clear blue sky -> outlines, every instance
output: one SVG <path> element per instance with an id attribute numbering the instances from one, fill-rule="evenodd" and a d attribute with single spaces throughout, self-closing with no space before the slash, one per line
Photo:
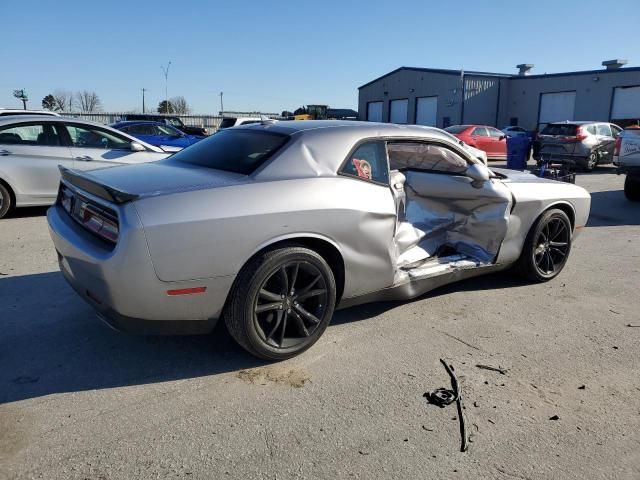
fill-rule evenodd
<path id="1" fill-rule="evenodd" d="M 626 57 L 631 65 L 640 65 L 640 53 L 637 37 L 640 26 L 640 0 L 603 0 L 424 1 L 275 0 L 209 1 L 118 1 L 54 1 L 0 0 L 1 37 L 0 52 L 0 107 L 21 107 L 21 103 L 12 96 L 13 89 L 25 88 L 30 96 L 29 108 L 41 108 L 41 98 L 57 89 L 97 91 L 107 112 L 141 108 L 141 87 L 147 88 L 147 105 L 155 108 L 164 95 L 164 79 L 160 66 L 172 60 L 168 86 L 169 96 L 183 95 L 196 113 L 216 113 L 219 109 L 219 92 L 223 90 L 225 110 L 290 111 L 303 104 L 320 103 L 336 107 L 357 107 L 357 87 L 401 65 L 503 72 L 515 72 L 516 63 L 535 63 L 535 74 L 600 68 L 601 60 Z"/>

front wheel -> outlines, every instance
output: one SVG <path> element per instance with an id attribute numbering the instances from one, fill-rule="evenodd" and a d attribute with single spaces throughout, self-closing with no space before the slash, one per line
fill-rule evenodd
<path id="1" fill-rule="evenodd" d="M 640 177 L 632 177 L 627 175 L 625 179 L 624 188 L 624 193 L 627 199 L 631 201 L 640 201 Z"/>
<path id="2" fill-rule="evenodd" d="M 571 249 L 572 230 L 570 221 L 566 213 L 558 209 L 545 211 L 528 233 L 517 267 L 521 275 L 530 281 L 539 282 L 546 282 L 556 277 L 561 271 L 565 265 Z"/>
<path id="3" fill-rule="evenodd" d="M 336 286 L 333 274 L 326 262 L 317 252 L 297 246 L 288 246 L 260 254 L 249 262 L 238 275 L 224 315 L 227 327 L 232 337 L 244 348 L 255 356 L 270 360 L 283 360 L 299 354 L 309 348 L 319 339 L 331 320 L 336 300 Z"/>

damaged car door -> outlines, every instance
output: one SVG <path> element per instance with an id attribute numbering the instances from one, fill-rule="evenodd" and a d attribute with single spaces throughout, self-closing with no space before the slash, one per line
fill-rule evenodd
<path id="1" fill-rule="evenodd" d="M 388 142 L 387 148 L 391 172 L 392 186 L 398 207 L 398 224 L 395 237 L 396 251 L 396 283 L 408 275 L 409 279 L 416 279 L 428 274 L 445 273 L 453 268 L 469 268 L 492 264 L 506 235 L 512 198 L 510 191 L 496 178 L 478 178 L 477 169 L 483 167 L 449 146 L 435 142 L 398 140 Z"/>

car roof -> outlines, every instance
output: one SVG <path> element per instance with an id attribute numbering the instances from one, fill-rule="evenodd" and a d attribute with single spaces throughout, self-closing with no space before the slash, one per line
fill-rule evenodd
<path id="1" fill-rule="evenodd" d="M 604 123 L 608 123 L 610 122 L 602 121 L 557 121 L 555 122 L 550 122 L 546 125 L 580 125 L 593 124 Z"/>
<path id="2" fill-rule="evenodd" d="M 112 127 L 120 126 L 139 125 L 157 125 L 166 126 L 168 125 L 162 122 L 145 120 L 129 120 L 127 121 L 121 121 L 111 124 Z"/>
<path id="3" fill-rule="evenodd" d="M 411 136 L 411 132 L 422 137 L 427 132 L 434 132 L 439 135 L 442 135 L 440 130 L 434 127 L 421 126 L 417 125 L 405 125 L 389 123 L 368 122 L 364 121 L 320 120 L 286 120 L 282 121 L 268 120 L 264 122 L 246 125 L 241 125 L 234 128 L 239 129 L 266 130 L 290 135 L 301 134 L 311 134 L 315 132 L 325 132 L 330 129 L 338 129 L 343 130 L 347 129 L 355 136 L 361 135 L 366 136 L 374 135 L 385 136 Z"/>
<path id="4" fill-rule="evenodd" d="M 72 122 L 101 127 L 105 127 L 109 128 L 107 125 L 77 118 L 57 116 L 41 115 L 34 114 L 30 115 L 0 116 L 0 125 L 3 125 L 11 123 L 23 123 L 46 120 L 48 122 Z"/>
<path id="5" fill-rule="evenodd" d="M 60 116 L 60 114 L 56 112 L 45 110 L 32 110 L 16 109 L 12 109 L 0 108 L 0 116 L 8 116 L 13 114 L 18 115 L 35 115 L 56 116 Z"/>

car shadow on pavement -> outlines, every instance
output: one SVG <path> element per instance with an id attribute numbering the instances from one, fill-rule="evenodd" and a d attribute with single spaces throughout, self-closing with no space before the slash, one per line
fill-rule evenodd
<path id="1" fill-rule="evenodd" d="M 640 225 L 640 203 L 629 201 L 625 196 L 622 190 L 591 192 L 591 209 L 587 225 L 587 227 L 601 227 L 627 225 Z"/>
<path id="2" fill-rule="evenodd" d="M 332 320 L 331 325 L 335 325 L 370 319 L 399 306 L 410 303 L 422 301 L 427 299 L 462 291 L 479 291 L 522 287 L 530 284 L 530 283 L 514 274 L 507 271 L 503 271 L 472 278 L 440 287 L 412 299 L 406 300 L 376 302 L 347 308 L 336 312 Z"/>
<path id="3" fill-rule="evenodd" d="M 251 356 L 235 343 L 221 323 L 212 335 L 159 337 L 130 335 L 114 331 L 97 319 L 92 308 L 84 303 L 66 283 L 59 272 L 22 276 L 0 276 L 0 399 L 0 404 L 52 394 L 161 382 L 219 374 L 262 365 L 266 363 Z"/>

